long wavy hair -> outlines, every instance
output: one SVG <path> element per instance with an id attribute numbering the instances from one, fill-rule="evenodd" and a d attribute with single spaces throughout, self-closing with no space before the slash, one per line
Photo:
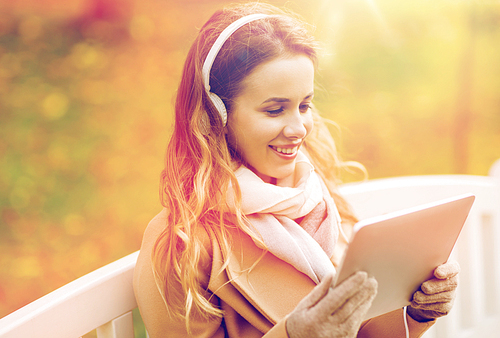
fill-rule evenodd
<path id="1" fill-rule="evenodd" d="M 201 285 L 199 270 L 200 257 L 204 251 L 203 233 L 217 240 L 225 258 L 231 249 L 230 228 L 237 228 L 258 240 L 250 229 L 241 210 L 241 195 L 232 167 L 233 157 L 228 147 L 221 118 L 205 92 L 202 80 L 202 67 L 208 52 L 216 39 L 227 26 L 241 17 L 256 13 L 270 14 L 270 16 L 247 24 L 236 31 L 224 44 L 213 65 L 210 77 L 210 87 L 224 102 L 230 115 L 233 100 L 242 90 L 241 83 L 258 65 L 278 57 L 298 54 L 305 55 L 317 64 L 317 44 L 304 23 L 295 15 L 261 3 L 248 3 L 228 7 L 215 13 L 201 29 L 188 53 L 175 103 L 175 124 L 165 155 L 165 167 L 161 174 L 160 193 L 161 202 L 167 211 L 167 225 L 155 243 L 152 260 L 157 284 L 171 315 L 185 319 L 189 330 L 189 319 L 192 314 L 222 317 L 221 311 L 204 296 L 206 292 Z M 334 142 L 324 122 L 317 113 L 313 112 L 315 125 L 304 145 L 317 171 L 324 180 L 338 206 L 342 218 L 346 221 L 355 221 L 354 217 L 347 204 L 337 192 L 339 170 L 345 165 L 338 158 Z M 236 195 L 235 205 L 228 205 L 226 194 L 232 188 Z M 210 123 L 208 134 L 203 125 L 207 116 Z M 182 292 L 178 290 L 180 284 Z"/>

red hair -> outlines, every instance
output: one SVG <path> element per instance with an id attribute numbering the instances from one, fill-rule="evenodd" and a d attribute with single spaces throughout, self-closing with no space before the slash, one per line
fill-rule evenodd
<path id="1" fill-rule="evenodd" d="M 279 57 L 300 54 L 308 56 L 316 64 L 316 43 L 301 20 L 272 6 L 260 3 L 249 3 L 232 6 L 215 13 L 201 29 L 187 56 L 175 104 L 175 126 L 165 154 L 165 168 L 161 173 L 160 193 L 161 201 L 168 213 L 166 227 L 157 240 L 153 253 L 153 263 L 158 286 L 163 296 L 170 314 L 185 319 L 189 329 L 189 316 L 194 313 L 210 316 L 222 316 L 220 310 L 207 300 L 200 285 L 199 266 L 200 256 L 204 249 L 200 232 L 204 232 L 213 238 L 217 238 L 223 254 L 230 250 L 230 238 L 227 227 L 236 227 L 254 237 L 242 215 L 240 205 L 241 197 L 231 164 L 234 158 L 227 144 L 221 117 L 207 96 L 202 82 L 202 67 L 209 50 L 216 39 L 227 26 L 241 17 L 256 13 L 270 14 L 270 16 L 247 24 L 239 29 L 226 41 L 213 64 L 210 79 L 210 87 L 224 102 L 230 115 L 232 100 L 242 91 L 241 82 L 258 65 Z M 333 172 L 343 165 L 337 158 L 333 141 L 320 117 L 315 113 L 315 132 L 306 139 L 306 148 L 318 170 L 325 180 L 331 180 L 327 184 L 335 199 L 345 220 L 353 217 L 342 198 L 335 193 L 337 183 Z M 236 206 L 229 207 L 225 194 L 232 188 L 236 193 Z M 210 122 L 210 133 L 205 133 L 201 127 L 207 115 Z M 182 285 L 182 294 L 174 293 L 175 285 Z"/>

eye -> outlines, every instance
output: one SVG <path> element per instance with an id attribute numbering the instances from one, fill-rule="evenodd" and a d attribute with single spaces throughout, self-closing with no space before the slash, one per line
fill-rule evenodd
<path id="1" fill-rule="evenodd" d="M 309 104 L 303 104 L 299 106 L 300 111 L 304 113 L 308 111 L 311 107 L 311 105 Z"/>
<path id="2" fill-rule="evenodd" d="M 285 108 L 281 107 L 280 108 L 272 110 L 267 110 L 267 113 L 272 116 L 278 115 L 284 111 L 284 109 Z"/>

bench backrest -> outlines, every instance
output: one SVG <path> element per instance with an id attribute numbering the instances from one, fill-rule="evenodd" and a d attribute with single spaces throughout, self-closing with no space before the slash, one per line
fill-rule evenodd
<path id="1" fill-rule="evenodd" d="M 132 310 L 137 307 L 132 285 L 134 267 L 139 253 L 135 252 L 88 274 L 56 290 L 16 311 L 0 320 L 0 338 L 36 337 L 41 338 L 59 338 L 80 337 L 97 328 L 98 338 L 134 338 L 132 315 Z"/>

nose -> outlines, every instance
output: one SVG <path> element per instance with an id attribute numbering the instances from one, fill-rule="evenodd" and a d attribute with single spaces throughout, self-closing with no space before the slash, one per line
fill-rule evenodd
<path id="1" fill-rule="evenodd" d="M 289 115 L 289 116 L 286 120 L 286 124 L 284 127 L 283 132 L 284 136 L 290 139 L 299 139 L 304 138 L 307 134 L 307 129 L 306 127 L 308 123 L 308 114 L 304 114 L 297 110 Z"/>

